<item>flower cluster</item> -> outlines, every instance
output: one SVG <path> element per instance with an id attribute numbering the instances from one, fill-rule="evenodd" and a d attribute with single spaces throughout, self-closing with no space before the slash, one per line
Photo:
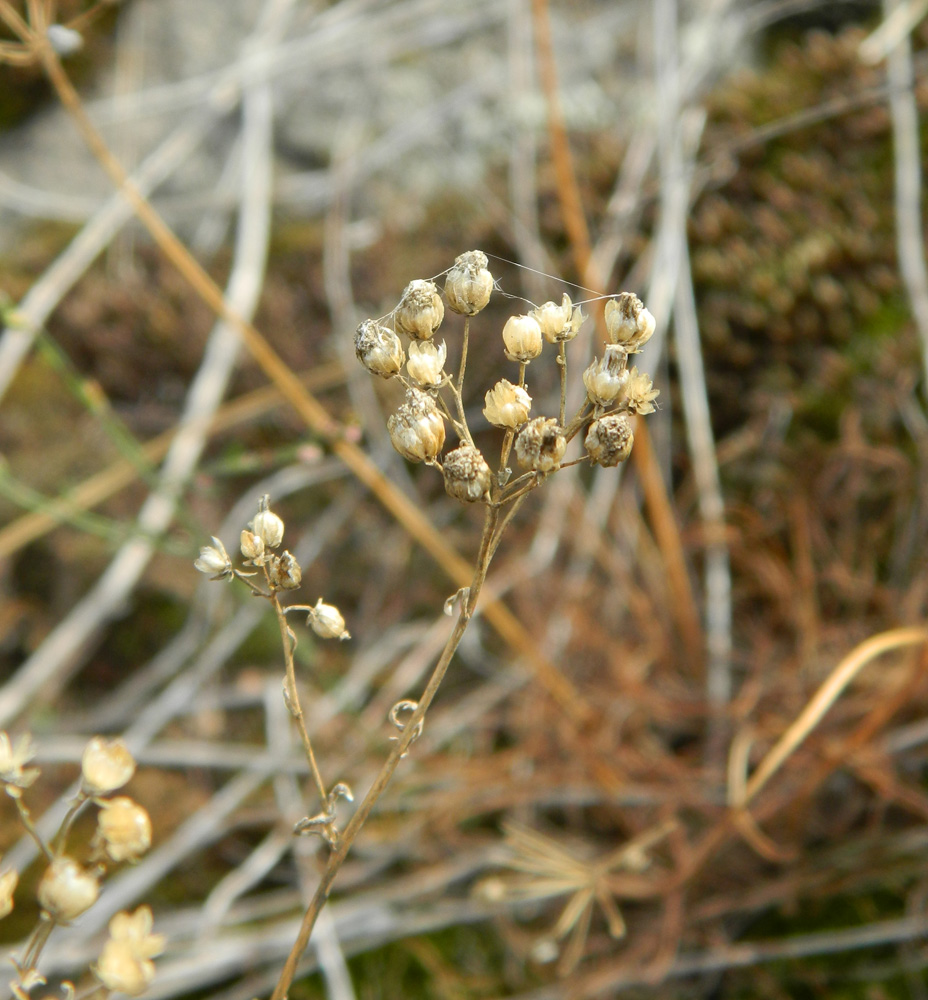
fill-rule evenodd
<path id="1" fill-rule="evenodd" d="M 654 412 L 657 394 L 648 375 L 628 366 L 628 357 L 639 352 L 655 331 L 655 320 L 636 295 L 625 292 L 607 301 L 604 316 L 608 339 L 603 351 L 582 374 L 586 397 L 578 412 L 568 419 L 565 413 L 567 366 L 566 346 L 576 337 L 586 317 L 565 292 L 560 303 L 550 301 L 507 319 L 501 330 L 503 355 L 519 366 L 517 380 L 502 378 L 485 393 L 483 415 L 489 424 L 506 431 L 496 473 L 478 448 L 465 416 L 462 393 L 471 319 L 486 307 L 495 286 L 486 255 L 476 250 L 461 254 L 447 272 L 442 292 L 434 281 L 419 279 L 410 282 L 392 313 L 380 319 L 365 319 L 356 330 L 355 353 L 368 371 L 385 379 L 397 378 L 405 387 L 405 399 L 386 421 L 393 446 L 406 460 L 433 465 L 442 471 L 446 491 L 461 502 L 500 504 L 519 496 L 565 465 L 583 461 L 612 467 L 628 459 L 634 440 L 632 417 Z M 533 399 L 526 381 L 527 367 L 541 356 L 547 344 L 555 347 L 561 375 L 561 398 L 558 416 L 532 414 Z M 445 318 L 445 308 L 464 317 L 457 378 L 447 371 L 448 343 L 433 341 Z M 580 436 L 586 453 L 574 461 L 565 462 L 568 444 Z M 513 481 L 507 462 L 512 451 L 526 473 Z M 460 443 L 444 452 L 449 423 Z M 402 337 L 408 338 L 408 356 Z"/>
<path id="2" fill-rule="evenodd" d="M 6 732 L 0 732 L 0 783 L 16 804 L 23 826 L 36 841 L 48 862 L 35 890 L 42 917 L 24 951 L 23 962 L 14 962 L 20 979 L 12 988 L 16 996 L 27 996 L 31 988 L 45 981 L 36 966 L 50 926 L 70 923 L 94 905 L 100 894 L 102 881 L 112 863 L 135 862 L 150 848 L 152 836 L 151 819 L 144 808 L 126 795 L 109 797 L 128 783 L 137 769 L 135 760 L 123 740 L 94 736 L 87 744 L 82 754 L 80 788 L 57 832 L 47 843 L 35 827 L 22 793 L 40 777 L 40 769 L 26 766 L 34 755 L 31 738 L 25 734 L 14 743 Z M 118 955 L 109 944 L 105 947 L 96 971 L 104 985 L 136 995 L 146 990 L 155 973 L 150 958 L 161 951 L 162 939 L 146 933 L 138 936 L 142 950 L 134 955 L 134 973 L 130 975 L 127 949 Z M 78 815 L 87 805 L 97 806 L 97 822 L 87 859 L 78 860 L 77 845 L 68 845 L 72 828 Z M 11 870 L 0 873 L 0 918 L 12 912 L 19 875 Z M 137 919 L 139 911 L 134 918 L 122 913 L 113 918 L 111 929 Z M 145 909 L 148 931 L 151 926 L 151 912 Z M 122 973 L 112 971 L 118 966 Z"/>

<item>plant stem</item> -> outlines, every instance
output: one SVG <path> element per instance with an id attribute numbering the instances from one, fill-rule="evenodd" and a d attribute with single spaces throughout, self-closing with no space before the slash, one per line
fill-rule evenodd
<path id="1" fill-rule="evenodd" d="M 29 811 L 19 795 L 13 797 L 22 823 L 28 833 L 36 843 L 39 848 L 49 862 L 54 861 L 54 856 L 51 850 L 39 833 L 32 821 Z"/>
<path id="2" fill-rule="evenodd" d="M 327 800 L 327 791 L 317 764 L 310 737 L 306 728 L 304 716 L 300 701 L 296 683 L 291 633 L 287 624 L 285 614 L 276 593 L 269 596 L 278 621 L 284 653 L 286 669 L 285 682 L 288 709 L 297 726 L 313 779 L 324 808 Z"/>
<path id="3" fill-rule="evenodd" d="M 560 341 L 558 347 L 557 362 L 560 374 L 560 393 L 559 416 L 558 423 L 562 428 L 564 425 L 566 410 L 567 374 L 566 345 L 564 341 Z"/>
<path id="4" fill-rule="evenodd" d="M 304 915 L 298 936 L 285 964 L 270 1000 L 284 1000 L 295 975 L 298 963 L 308 943 L 315 923 L 330 894 L 333 883 L 355 839 L 393 775 L 401 759 L 416 736 L 419 727 L 446 673 L 453 656 L 473 615 L 479 594 L 486 577 L 493 551 L 493 542 L 499 519 L 499 509 L 488 506 L 472 581 L 467 599 L 462 606 L 457 621 L 414 711 L 369 790 L 343 832 L 328 860 L 315 893 Z"/>

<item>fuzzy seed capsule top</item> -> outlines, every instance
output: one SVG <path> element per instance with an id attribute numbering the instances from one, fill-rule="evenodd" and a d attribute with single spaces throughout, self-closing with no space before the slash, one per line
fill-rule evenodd
<path id="1" fill-rule="evenodd" d="M 405 361 L 405 353 L 398 337 L 394 331 L 371 319 L 366 319 L 357 328 L 355 339 L 356 354 L 359 360 L 369 372 L 389 379 L 399 373 Z"/>
<path id="2" fill-rule="evenodd" d="M 405 403 L 399 407 L 396 413 L 388 418 L 387 424 L 392 443 L 398 452 L 411 462 L 432 462 L 438 457 L 444 444 L 445 438 L 444 420 L 433 399 L 428 394 L 413 388 L 407 390 Z"/>
<path id="3" fill-rule="evenodd" d="M 463 444 L 445 455 L 443 462 L 443 473 L 445 489 L 448 494 L 465 503 L 476 502 L 488 496 L 491 484 L 491 471 L 481 452 L 468 444 Z"/>
<path id="4" fill-rule="evenodd" d="M 525 424 L 516 438 L 515 445 L 516 454 L 520 463 L 524 468 L 539 472 L 549 472 L 557 470 L 566 450 L 567 442 L 562 429 L 555 418 L 537 417 Z"/>
<path id="5" fill-rule="evenodd" d="M 489 301 L 494 285 L 493 276 L 487 268 L 487 257 L 483 252 L 476 250 L 467 252 L 457 257 L 446 278 L 445 293 L 449 307 L 454 312 L 469 316 L 475 315 L 485 307 Z"/>
<path id="6" fill-rule="evenodd" d="M 432 281 L 417 279 L 408 284 L 394 314 L 394 321 L 397 329 L 415 340 L 429 340 L 440 326 L 444 315 L 444 305 L 436 285 Z"/>
<path id="7" fill-rule="evenodd" d="M 613 467 L 628 459 L 634 443 L 634 437 L 629 419 L 623 414 L 610 414 L 593 421 L 587 432 L 584 444 L 593 462 L 604 467 Z"/>

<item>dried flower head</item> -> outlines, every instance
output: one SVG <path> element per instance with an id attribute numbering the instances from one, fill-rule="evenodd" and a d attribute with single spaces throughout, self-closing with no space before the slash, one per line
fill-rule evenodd
<path id="1" fill-rule="evenodd" d="M 443 473 L 445 489 L 448 494 L 463 502 L 476 502 L 488 496 L 491 483 L 491 471 L 481 452 L 468 444 L 463 444 L 445 455 L 443 463 Z"/>
<path id="2" fill-rule="evenodd" d="M 476 250 L 467 252 L 457 257 L 446 278 L 445 291 L 449 306 L 454 312 L 469 316 L 475 315 L 485 307 L 489 301 L 494 285 L 493 277 L 487 268 L 487 257 L 483 252 Z"/>
<path id="3" fill-rule="evenodd" d="M 438 345 L 431 341 L 417 342 L 413 341 L 410 345 L 407 366 L 407 372 L 410 378 L 416 386 L 422 389 L 434 389 L 441 385 L 445 379 L 443 369 L 447 354 L 447 350 L 444 342 Z"/>
<path id="4" fill-rule="evenodd" d="M 521 315 L 510 317 L 504 326 L 503 335 L 506 356 L 510 360 L 522 363 L 527 363 L 541 354 L 543 346 L 543 340 L 541 327 L 533 315 Z"/>
<path id="5" fill-rule="evenodd" d="M 68 856 L 62 856 L 54 859 L 40 881 L 37 892 L 38 900 L 42 908 L 52 917 L 61 923 L 71 921 L 84 912 L 95 902 L 99 894 L 99 883 L 96 877 Z"/>
<path id="6" fill-rule="evenodd" d="M 240 547 L 242 554 L 249 563 L 259 565 L 263 563 L 265 549 L 263 539 L 248 529 L 244 529 L 241 533 L 240 540 Z"/>
<path id="7" fill-rule="evenodd" d="M 82 776 L 85 789 L 90 795 L 103 795 L 123 787 L 135 773 L 136 762 L 125 744 L 120 738 L 109 740 L 97 735 L 89 741 L 82 755 Z"/>
<path id="8" fill-rule="evenodd" d="M 95 969 L 96 975 L 108 989 L 134 996 L 141 995 L 150 985 L 156 973 L 151 959 L 163 951 L 165 940 L 163 935 L 150 933 L 153 921 L 150 908 L 144 905 L 131 914 L 124 912 L 117 913 L 109 923 L 109 936 Z"/>
<path id="9" fill-rule="evenodd" d="M 444 305 L 434 282 L 418 278 L 408 284 L 395 311 L 394 320 L 397 329 L 415 340 L 426 340 L 432 337 L 442 322 L 444 314 Z"/>
<path id="10" fill-rule="evenodd" d="M 282 541 L 284 530 L 284 523 L 280 517 L 269 509 L 269 495 L 264 495 L 259 502 L 259 509 L 258 513 L 249 525 L 251 530 L 255 536 L 261 539 L 265 549 L 273 549 L 278 547 Z"/>
<path id="11" fill-rule="evenodd" d="M 520 464 L 525 468 L 539 472 L 551 472 L 558 468 L 566 450 L 566 439 L 562 428 L 555 418 L 536 417 L 524 425 L 516 438 L 515 448 Z"/>
<path id="12" fill-rule="evenodd" d="M 344 619 L 337 607 L 324 603 L 320 597 L 316 604 L 310 611 L 307 618 L 307 623 L 320 638 L 327 639 L 337 639 L 342 641 L 350 639 L 350 634 L 347 630 Z"/>
<path id="13" fill-rule="evenodd" d="M 18 883 L 18 873 L 12 869 L 0 873 L 0 919 L 6 916 L 12 911 L 14 904 L 13 896 Z"/>
<path id="14" fill-rule="evenodd" d="M 611 344 L 606 346 L 603 359 L 595 359 L 584 372 L 583 379 L 589 398 L 595 405 L 603 407 L 611 405 L 623 391 L 629 379 L 629 374 L 626 367 L 627 355 L 623 347 Z"/>
<path id="15" fill-rule="evenodd" d="M 515 385 L 503 378 L 493 388 L 485 394 L 485 406 L 483 413 L 488 422 L 494 426 L 512 429 L 517 428 L 527 420 L 533 400 L 524 387 Z"/>
<path id="16" fill-rule="evenodd" d="M 137 859 L 148 850 L 151 845 L 152 828 L 150 818 L 146 810 L 128 797 L 117 797 L 103 802 L 99 811 L 96 838 L 97 842 L 112 860 L 118 862 Z"/>
<path id="17" fill-rule="evenodd" d="M 654 318 L 635 294 L 625 292 L 607 302 L 605 308 L 605 321 L 611 343 L 623 345 L 629 354 L 638 352 L 654 333 L 656 324 Z"/>
<path id="18" fill-rule="evenodd" d="M 357 328 L 355 339 L 355 348 L 358 359 L 368 371 L 384 378 L 390 378 L 399 373 L 405 361 L 405 354 L 398 336 L 394 331 L 371 319 L 366 319 Z"/>
<path id="19" fill-rule="evenodd" d="M 561 304 L 557 305 L 552 301 L 545 302 L 542 306 L 536 308 L 531 315 L 536 319 L 540 326 L 545 339 L 551 344 L 569 341 L 575 337 L 580 329 L 584 320 L 580 307 L 573 307 L 570 297 L 564 292 Z"/>
<path id="20" fill-rule="evenodd" d="M 604 467 L 613 467 L 628 459 L 634 443 L 634 437 L 629 419 L 623 414 L 610 414 L 593 421 L 587 432 L 584 444 L 593 462 Z"/>
<path id="21" fill-rule="evenodd" d="M 655 411 L 654 401 L 661 391 L 653 388 L 652 381 L 649 375 L 645 373 L 639 373 L 637 367 L 632 367 L 624 392 L 624 402 L 629 412 L 645 415 Z"/>
<path id="22" fill-rule="evenodd" d="M 271 559 L 267 566 L 268 578 L 271 585 L 274 589 L 290 590 L 297 589 L 302 583 L 302 570 L 296 558 L 288 551 L 284 551 L 281 556 Z"/>
<path id="23" fill-rule="evenodd" d="M 405 403 L 388 420 L 387 424 L 392 443 L 398 452 L 411 462 L 432 462 L 438 457 L 444 444 L 445 436 L 444 420 L 433 399 L 427 394 L 411 387 L 406 393 Z"/>
<path id="24" fill-rule="evenodd" d="M 234 576 L 231 561 L 221 540 L 215 536 L 212 536 L 213 546 L 207 546 L 201 547 L 199 557 L 194 564 L 195 568 L 200 572 L 209 576 L 211 580 L 232 580 Z"/>

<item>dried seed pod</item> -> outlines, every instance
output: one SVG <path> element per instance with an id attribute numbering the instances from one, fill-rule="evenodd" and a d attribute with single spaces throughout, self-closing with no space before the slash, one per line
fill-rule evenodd
<path id="1" fill-rule="evenodd" d="M 442 321 L 444 313 L 444 305 L 434 282 L 417 278 L 408 284 L 394 314 L 394 321 L 397 329 L 415 340 L 428 340 L 434 335 Z"/>
<path id="2" fill-rule="evenodd" d="M 606 345 L 603 360 L 594 359 L 594 362 L 583 372 L 583 381 L 590 399 L 595 405 L 604 407 L 612 404 L 624 390 L 630 376 L 626 368 L 627 353 L 621 345 Z"/>
<path id="3" fill-rule="evenodd" d="M 271 559 L 267 567 L 269 582 L 274 589 L 290 590 L 296 589 L 301 585 L 302 577 L 301 567 L 295 557 L 287 550 L 279 557 Z"/>
<path id="4" fill-rule="evenodd" d="M 623 345 L 629 353 L 636 353 L 652 337 L 656 326 L 654 318 L 635 294 L 625 292 L 607 302 L 605 308 L 605 321 L 611 343 Z"/>
<path id="5" fill-rule="evenodd" d="M 73 920 L 94 904 L 99 894 L 99 882 L 95 876 L 83 868 L 73 858 L 62 856 L 53 860 L 40 881 L 37 892 L 38 900 L 42 908 L 57 921 L 66 922 Z"/>
<path id="6" fill-rule="evenodd" d="M 511 316 L 504 325 L 503 336 L 506 356 L 510 360 L 522 363 L 527 363 L 541 354 L 543 346 L 543 340 L 541 327 L 536 319 L 531 315 Z"/>
<path id="7" fill-rule="evenodd" d="M 145 809 L 128 797 L 118 797 L 104 801 L 99 811 L 96 835 L 96 841 L 113 861 L 135 860 L 147 851 L 151 844 L 152 829 L 150 817 Z"/>
<path id="8" fill-rule="evenodd" d="M 624 403 L 629 412 L 645 415 L 654 412 L 655 408 L 653 401 L 659 395 L 660 391 L 653 388 L 652 381 L 649 375 L 645 373 L 639 373 L 637 367 L 633 367 L 630 372 L 628 380 L 624 388 Z"/>
<path id="9" fill-rule="evenodd" d="M 11 869 L 0 874 L 0 919 L 6 916 L 12 911 L 14 904 L 14 893 L 18 883 L 18 874 L 15 870 Z"/>
<path id="10" fill-rule="evenodd" d="M 419 390 L 412 388 L 407 390 L 405 403 L 399 407 L 396 413 L 388 418 L 387 424 L 392 443 L 399 453 L 412 462 L 433 462 L 439 455 L 445 439 L 444 421 L 433 399 L 427 394 Z"/>
<path id="11" fill-rule="evenodd" d="M 555 418 L 537 417 L 528 422 L 520 431 L 516 438 L 515 447 L 517 457 L 524 468 L 540 472 L 551 472 L 558 468 L 565 452 L 567 443 L 562 429 Z"/>
<path id="12" fill-rule="evenodd" d="M 209 576 L 211 580 L 233 580 L 233 571 L 231 561 L 220 539 L 214 536 L 212 540 L 215 545 L 201 547 L 199 557 L 194 563 L 195 568 L 200 572 Z"/>
<path id="13" fill-rule="evenodd" d="M 319 598 L 307 617 L 307 623 L 320 638 L 327 639 L 336 639 L 343 641 L 350 638 L 344 619 L 337 607 L 323 603 L 322 598 Z"/>
<path id="14" fill-rule="evenodd" d="M 163 935 L 150 933 L 153 924 L 150 907 L 142 906 L 131 915 L 126 912 L 117 913 L 109 923 L 109 936 L 94 970 L 97 976 L 108 989 L 135 996 L 145 993 L 155 976 L 155 968 L 151 959 L 163 951 L 165 940 Z"/>
<path id="15" fill-rule="evenodd" d="M 240 541 L 240 548 L 243 556 L 250 562 L 259 563 L 263 558 L 265 549 L 263 539 L 249 530 L 246 529 L 241 532 Z"/>
<path id="16" fill-rule="evenodd" d="M 584 320 L 580 307 L 573 307 L 569 296 L 564 292 L 561 304 L 557 305 L 552 301 L 545 302 L 542 306 L 536 308 L 531 315 L 536 319 L 540 326 L 545 339 L 551 344 L 569 341 L 577 335 Z"/>
<path id="17" fill-rule="evenodd" d="M 436 346 L 432 341 L 410 343 L 407 371 L 410 378 L 419 388 L 424 389 L 436 388 L 441 385 L 445 378 L 443 369 L 447 354 L 447 350 L 444 342 Z"/>
<path id="18" fill-rule="evenodd" d="M 85 790 L 92 795 L 103 795 L 123 787 L 135 773 L 136 763 L 125 743 L 120 739 L 108 740 L 98 735 L 89 741 L 82 755 L 82 775 Z"/>
<path id="19" fill-rule="evenodd" d="M 587 432 L 584 444 L 594 463 L 607 467 L 613 467 L 628 459 L 634 443 L 634 436 L 629 419 L 623 414 L 610 414 L 593 421 Z"/>
<path id="20" fill-rule="evenodd" d="M 448 494 L 463 502 L 470 503 L 486 498 L 489 493 L 491 482 L 491 471 L 481 452 L 468 444 L 463 444 L 445 455 L 443 462 L 443 473 L 445 489 Z"/>
<path id="21" fill-rule="evenodd" d="M 467 252 L 457 257 L 446 278 L 444 290 L 449 306 L 454 312 L 469 316 L 475 315 L 485 307 L 489 301 L 494 285 L 493 277 L 487 268 L 487 257 L 483 252 L 475 250 Z"/>
<path id="22" fill-rule="evenodd" d="M 494 426 L 512 429 L 517 428 L 527 420 L 531 407 L 532 399 L 524 387 L 515 385 L 503 378 L 493 388 L 485 394 L 485 406 L 483 412 L 488 422 Z"/>
<path id="23" fill-rule="evenodd" d="M 405 362 L 405 354 L 398 336 L 394 331 L 371 319 L 366 319 L 357 327 L 355 342 L 356 356 L 368 371 L 384 378 L 389 378 L 398 374 Z"/>
<path id="24" fill-rule="evenodd" d="M 281 518 L 269 509 L 269 495 L 264 495 L 259 502 L 259 511 L 249 526 L 256 537 L 260 538 L 265 548 L 270 549 L 276 548 L 281 544 L 285 526 Z"/>

